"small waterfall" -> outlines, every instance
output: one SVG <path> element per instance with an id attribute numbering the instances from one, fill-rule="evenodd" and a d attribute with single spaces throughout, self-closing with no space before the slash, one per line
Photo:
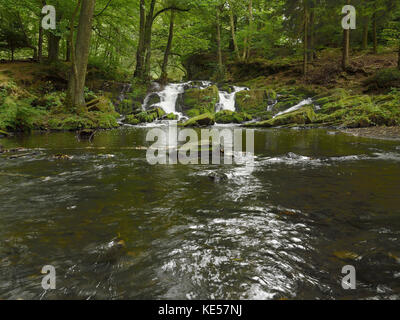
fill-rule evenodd
<path id="1" fill-rule="evenodd" d="M 162 108 L 167 114 L 172 113 L 174 113 L 180 115 L 182 114 L 176 112 L 176 103 L 178 98 L 180 94 L 183 94 L 188 83 L 175 84 L 171 83 L 173 84 L 168 84 L 164 89 L 163 91 L 159 92 L 159 96 L 161 101 L 156 105 Z"/>
<path id="2" fill-rule="evenodd" d="M 142 107 L 145 110 L 151 107 L 160 107 L 168 114 L 173 113 L 177 115 L 181 118 L 185 116 L 176 111 L 178 98 L 188 89 L 193 88 L 197 88 L 203 90 L 213 85 L 213 83 L 209 81 L 190 81 L 183 83 L 171 83 L 162 88 L 156 83 L 153 85 L 154 89 L 145 98 Z M 225 91 L 219 91 L 219 101 L 216 105 L 216 111 L 228 110 L 235 111 L 235 102 L 236 93 L 246 90 L 249 88 L 233 86 L 233 91 L 229 93 Z M 160 98 L 160 103 L 150 104 L 151 99 L 156 95 Z"/>
<path id="3" fill-rule="evenodd" d="M 234 86 L 233 88 L 233 92 L 229 93 L 225 91 L 219 91 L 219 102 L 218 102 L 216 107 L 216 111 L 222 111 L 227 110 L 232 111 L 236 111 L 235 107 L 236 99 L 236 93 L 240 92 L 241 91 L 248 90 L 248 88 L 242 87 L 238 87 Z"/>
<path id="4" fill-rule="evenodd" d="M 302 101 L 298 104 L 284 111 L 280 112 L 273 117 L 273 118 L 277 118 L 275 117 L 288 113 L 299 110 L 302 107 L 309 104 L 312 104 L 313 100 L 310 98 L 307 99 Z"/>
<path id="5" fill-rule="evenodd" d="M 128 94 L 132 87 L 132 84 L 128 83 L 124 83 L 122 89 L 118 97 L 118 101 L 121 102 L 125 99 L 127 92 Z"/>

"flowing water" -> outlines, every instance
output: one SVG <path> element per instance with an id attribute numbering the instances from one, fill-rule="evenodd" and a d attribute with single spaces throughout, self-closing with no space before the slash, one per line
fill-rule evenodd
<path id="1" fill-rule="evenodd" d="M 217 105 L 216 111 L 221 111 L 225 110 L 232 111 L 236 111 L 235 104 L 236 104 L 236 100 L 235 98 L 237 93 L 241 91 L 247 90 L 247 88 L 234 86 L 232 92 L 220 91 L 219 92 L 219 101 Z"/>
<path id="2" fill-rule="evenodd" d="M 149 128 L 123 128 L 118 130 L 99 132 L 92 143 L 78 142 L 73 133 L 34 134 L 0 141 L 6 148 L 21 147 L 32 149 L 18 152 L 26 155 L 16 158 L 9 154 L 0 154 L 0 299 L 196 299 L 291 299 L 400 298 L 400 148 L 398 143 L 352 137 L 323 130 L 256 130 L 255 135 L 255 169 L 250 173 L 245 166 L 183 165 L 149 165 L 146 160 L 145 137 Z M 345 292 L 341 285 L 341 267 L 351 264 L 357 269 L 357 290 Z M 41 286 L 42 276 L 40 272 L 44 265 L 54 265 L 57 272 L 57 290 L 45 292 Z M 61 153 L 71 156 L 70 160 L 57 160 L 54 156 Z"/>
<path id="3" fill-rule="evenodd" d="M 190 82 L 178 83 L 169 83 L 162 88 L 158 83 L 153 83 L 153 90 L 146 95 L 143 104 L 143 109 L 145 110 L 152 107 L 160 107 L 168 114 L 172 113 L 176 114 L 180 118 L 185 117 L 182 113 L 177 111 L 178 99 L 180 97 L 189 89 L 196 88 L 203 90 L 213 85 L 213 83 L 209 81 L 188 81 Z M 215 107 L 216 111 L 220 111 L 224 110 L 235 111 L 236 97 L 236 93 L 244 90 L 248 90 L 248 88 L 242 87 L 232 86 L 232 92 L 223 91 L 219 91 L 219 100 Z M 150 102 L 151 98 L 155 95 L 159 96 L 160 102 L 152 104 Z"/>

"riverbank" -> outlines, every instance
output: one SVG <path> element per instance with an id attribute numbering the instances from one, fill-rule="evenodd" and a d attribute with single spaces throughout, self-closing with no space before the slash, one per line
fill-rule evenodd
<path id="1" fill-rule="evenodd" d="M 127 79 L 122 84 L 120 79 L 104 79 L 104 74 L 97 69 L 89 68 L 85 99 L 88 105 L 84 112 L 78 113 L 65 107 L 65 98 L 68 64 L 44 65 L 30 62 L 0 63 L 0 128 L 4 133 L 35 130 L 52 131 L 91 129 L 112 129 L 120 126 L 118 119 L 122 113 L 127 124 L 138 125 L 165 119 L 176 119 L 177 112 L 190 119 L 183 126 L 205 126 L 217 123 L 233 123 L 253 127 L 299 127 L 314 128 L 325 127 L 341 129 L 400 126 L 400 72 L 396 67 L 396 53 L 389 51 L 376 55 L 362 52 L 352 60 L 346 73 L 338 69 L 340 53 L 330 50 L 322 51 L 311 66 L 308 75 L 303 77 L 299 68 L 299 61 L 292 59 L 283 59 L 279 62 L 262 60 L 257 58 L 245 63 L 228 63 L 226 81 L 215 83 L 204 81 L 193 82 L 189 85 L 176 84 L 173 89 L 180 88 L 178 92 L 163 92 L 163 87 L 138 82 Z M 176 105 L 171 108 L 162 106 L 161 95 L 177 94 Z M 225 100 L 230 95 L 233 99 L 229 109 L 220 109 L 222 96 Z M 146 103 L 146 111 L 141 107 Z"/>
<path id="2" fill-rule="evenodd" d="M 393 127 L 386 127 L 385 126 L 381 127 L 357 128 L 355 129 L 343 129 L 340 131 L 350 135 L 358 137 L 362 137 L 375 139 L 386 140 L 400 141 L 400 128 L 399 126 Z"/>

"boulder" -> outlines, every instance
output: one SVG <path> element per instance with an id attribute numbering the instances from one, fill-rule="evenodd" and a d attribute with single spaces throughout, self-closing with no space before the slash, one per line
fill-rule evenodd
<path id="1" fill-rule="evenodd" d="M 315 113 L 312 105 L 306 105 L 300 109 L 289 113 L 280 115 L 275 118 L 265 121 L 258 122 L 250 124 L 247 126 L 256 127 L 268 127 L 285 126 L 293 124 L 302 125 L 309 124 L 313 122 L 317 117 Z"/>
<path id="2" fill-rule="evenodd" d="M 252 120 L 252 116 L 245 113 L 241 113 L 233 112 L 228 110 L 224 110 L 219 112 L 215 114 L 215 119 L 216 123 L 223 124 L 235 123 L 239 124 L 248 121 Z"/>
<path id="3" fill-rule="evenodd" d="M 209 113 L 205 113 L 205 114 L 200 115 L 192 118 L 183 124 L 184 127 L 193 127 L 210 126 L 215 124 L 215 118 L 213 114 Z"/>
<path id="4" fill-rule="evenodd" d="M 194 117 L 206 113 L 213 113 L 215 110 L 215 106 L 219 99 L 219 92 L 218 88 L 214 85 L 209 87 L 205 89 L 194 88 L 186 90 L 183 96 L 183 101 L 182 112 L 186 115 L 190 117 Z"/>
<path id="5" fill-rule="evenodd" d="M 124 122 L 128 124 L 135 125 L 137 125 L 141 123 L 150 123 L 160 119 L 163 119 L 166 114 L 162 108 L 157 107 L 149 110 L 140 112 L 140 113 L 128 115 L 125 119 Z"/>

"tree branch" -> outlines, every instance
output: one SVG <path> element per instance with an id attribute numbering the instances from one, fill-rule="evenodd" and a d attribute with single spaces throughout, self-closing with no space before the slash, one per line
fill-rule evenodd
<path id="1" fill-rule="evenodd" d="M 172 10 L 183 12 L 187 12 L 191 10 L 189 9 L 183 9 L 178 7 L 170 6 L 172 7 L 167 7 L 162 9 L 155 14 L 152 19 L 153 21 L 161 14 L 167 11 Z"/>

